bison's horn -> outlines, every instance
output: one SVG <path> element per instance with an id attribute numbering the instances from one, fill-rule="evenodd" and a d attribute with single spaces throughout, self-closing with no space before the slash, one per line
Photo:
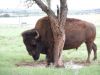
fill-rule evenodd
<path id="1" fill-rule="evenodd" d="M 39 34 L 37 30 L 35 31 L 36 33 L 35 39 L 38 39 L 39 38 Z"/>

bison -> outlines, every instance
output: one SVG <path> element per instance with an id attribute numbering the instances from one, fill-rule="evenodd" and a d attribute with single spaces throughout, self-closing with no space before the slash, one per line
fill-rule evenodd
<path id="1" fill-rule="evenodd" d="M 48 66 L 51 62 L 55 62 L 53 60 L 53 47 L 54 41 L 52 32 L 50 24 L 50 21 L 48 17 L 46 17 L 48 16 L 44 17 L 38 20 L 35 26 L 35 28 L 28 30 L 27 30 L 22 33 L 23 41 L 29 54 L 33 57 L 34 60 L 38 60 L 40 55 L 40 53 L 45 54 L 46 54 L 47 60 L 47 62 Z M 68 18 L 66 19 L 65 30 L 65 34 L 66 38 L 64 46 L 64 48 L 62 49 L 66 50 L 76 48 L 76 49 L 83 43 L 85 43 L 87 48 L 88 55 L 87 60 L 87 62 L 90 62 L 90 57 L 91 51 L 92 49 L 94 53 L 94 57 L 93 60 L 97 59 L 97 48 L 95 43 L 94 42 L 96 35 L 96 30 L 95 26 L 91 23 L 81 20 L 72 18 Z"/>

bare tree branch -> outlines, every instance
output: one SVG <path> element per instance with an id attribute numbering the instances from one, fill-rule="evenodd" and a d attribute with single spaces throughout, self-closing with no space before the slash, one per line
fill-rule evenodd
<path id="1" fill-rule="evenodd" d="M 57 17 L 60 23 L 60 10 L 58 4 L 57 6 Z"/>
<path id="2" fill-rule="evenodd" d="M 42 10 L 49 16 L 55 16 L 56 17 L 54 12 L 48 7 L 40 0 L 32 0 L 35 1 Z"/>
<path id="3" fill-rule="evenodd" d="M 68 9 L 67 4 L 66 5 L 67 0 L 60 0 L 60 13 L 61 17 L 64 16 L 64 13 L 67 17 L 67 13 Z"/>
<path id="4" fill-rule="evenodd" d="M 68 8 L 66 2 L 68 1 L 66 0 L 60 0 L 60 25 L 64 26 L 64 24 L 66 20 Z"/>

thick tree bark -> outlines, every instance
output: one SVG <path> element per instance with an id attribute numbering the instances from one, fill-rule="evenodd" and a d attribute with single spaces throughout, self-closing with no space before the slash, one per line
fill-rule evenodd
<path id="1" fill-rule="evenodd" d="M 62 66 L 63 65 L 61 60 L 60 59 L 61 54 L 64 46 L 65 40 L 65 34 L 64 27 L 66 20 L 67 14 L 67 10 L 68 12 L 67 7 L 66 0 L 60 0 L 60 10 L 58 16 L 59 14 L 59 18 L 57 17 L 53 11 L 49 8 L 40 0 L 34 0 L 38 5 L 49 17 L 51 24 L 52 31 L 54 40 L 54 49 L 53 47 L 54 55 L 54 65 L 57 66 Z"/>

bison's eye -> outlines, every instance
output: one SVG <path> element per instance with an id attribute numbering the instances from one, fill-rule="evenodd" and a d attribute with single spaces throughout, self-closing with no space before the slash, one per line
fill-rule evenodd
<path id="1" fill-rule="evenodd" d="M 31 46 L 35 48 L 36 48 L 36 47 L 35 43 L 34 45 Z"/>
<path id="2" fill-rule="evenodd" d="M 35 40 L 32 40 L 31 43 L 32 45 L 36 46 L 36 44 L 37 44 Z"/>

